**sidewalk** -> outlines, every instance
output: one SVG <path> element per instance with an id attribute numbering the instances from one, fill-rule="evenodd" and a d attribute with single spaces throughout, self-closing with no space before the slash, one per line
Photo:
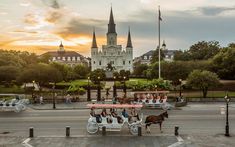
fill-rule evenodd
<path id="1" fill-rule="evenodd" d="M 62 103 L 56 104 L 56 110 L 62 110 L 77 109 L 88 109 L 88 107 L 86 105 L 89 103 L 93 103 L 91 102 L 76 102 L 74 103 L 68 104 Z M 33 109 L 36 110 L 52 110 L 53 108 L 53 104 L 51 103 L 47 104 L 29 104 L 28 107 Z"/>

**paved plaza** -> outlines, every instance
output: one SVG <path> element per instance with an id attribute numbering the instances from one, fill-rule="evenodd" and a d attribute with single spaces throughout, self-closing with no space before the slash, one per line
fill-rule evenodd
<path id="1" fill-rule="evenodd" d="M 70 105 L 64 104 L 57 104 L 57 110 L 53 110 L 51 104 L 39 105 L 30 105 L 28 109 L 20 113 L 8 112 L 0 112 L 0 147 L 37 147 L 68 147 L 72 146 L 91 147 L 115 146 L 126 147 L 124 146 L 133 147 L 153 147 L 157 146 L 164 147 L 168 146 L 173 147 L 231 147 L 235 146 L 235 134 L 234 136 L 235 128 L 235 107 L 234 103 L 230 103 L 230 113 L 229 117 L 230 125 L 230 131 L 231 137 L 227 137 L 223 136 L 225 124 L 225 115 L 220 115 L 220 110 L 221 106 L 224 106 L 224 103 L 189 103 L 188 106 L 178 109 L 168 110 L 169 118 L 166 119 L 163 124 L 163 133 L 160 132 L 158 125 L 151 125 L 151 134 L 146 133 L 144 123 L 142 127 L 142 136 L 132 136 L 126 125 L 121 132 L 106 132 L 106 136 L 102 136 L 102 132 L 92 135 L 88 134 L 86 130 L 86 126 L 90 111 L 86 106 L 86 102 L 82 103 L 74 103 Z M 157 115 L 163 112 L 163 110 L 155 109 L 143 109 L 142 112 L 144 115 L 144 120 L 147 115 Z M 65 137 L 65 126 L 71 126 L 71 137 Z M 34 127 L 34 138 L 28 139 L 29 135 L 29 127 Z M 179 126 L 179 137 L 174 136 L 174 126 Z"/>

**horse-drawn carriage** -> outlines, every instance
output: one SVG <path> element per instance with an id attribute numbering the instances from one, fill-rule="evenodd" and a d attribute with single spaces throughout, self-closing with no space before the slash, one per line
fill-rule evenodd
<path id="1" fill-rule="evenodd" d="M 17 94 L 0 94 L 0 111 L 11 111 L 18 112 L 22 111 L 26 109 L 26 104 L 29 104 L 29 100 L 27 99 L 25 99 L 25 95 Z"/>
<path id="2" fill-rule="evenodd" d="M 129 129 L 131 134 L 136 135 L 138 134 L 138 126 L 141 126 L 142 119 L 143 115 L 140 116 L 142 117 L 135 120 L 131 120 L 130 116 L 126 117 L 127 116 L 123 113 L 120 115 L 116 114 L 118 113 L 117 110 L 115 115 L 111 114 L 105 116 L 101 115 L 98 115 L 93 113 L 94 109 L 101 109 L 105 110 L 108 109 L 113 110 L 122 109 L 125 111 L 126 109 L 130 109 L 134 110 L 143 108 L 142 107 L 142 104 L 88 104 L 87 106 L 92 109 L 91 110 L 90 116 L 88 120 L 87 129 L 88 133 L 92 134 L 96 133 L 104 127 L 106 128 L 106 131 L 121 131 L 121 130 L 124 125 L 127 125 Z"/>
<path id="3" fill-rule="evenodd" d="M 143 107 L 152 108 L 159 108 L 165 110 L 171 109 L 172 107 L 167 101 L 167 94 L 170 92 L 168 91 L 135 91 L 137 92 L 133 92 L 132 94 L 134 97 L 134 103 L 138 104 L 142 104 L 145 106 Z"/>

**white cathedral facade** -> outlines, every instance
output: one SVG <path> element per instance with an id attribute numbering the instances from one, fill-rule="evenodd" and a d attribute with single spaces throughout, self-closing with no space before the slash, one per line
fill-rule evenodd
<path id="1" fill-rule="evenodd" d="M 125 70 L 133 71 L 133 49 L 130 32 L 130 28 L 128 33 L 126 49 L 122 49 L 122 46 L 117 44 L 117 40 L 116 25 L 114 22 L 112 7 L 111 9 L 108 27 L 108 31 L 106 35 L 107 39 L 107 43 L 106 45 L 102 45 L 102 47 L 99 51 L 96 40 L 95 31 L 93 31 L 93 37 L 91 51 L 91 68 L 93 72 L 96 69 L 106 69 L 108 63 L 112 63 L 113 68 L 114 66 L 116 71 Z"/>

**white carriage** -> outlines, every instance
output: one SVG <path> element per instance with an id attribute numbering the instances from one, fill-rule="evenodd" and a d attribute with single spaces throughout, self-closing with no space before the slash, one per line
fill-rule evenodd
<path id="1" fill-rule="evenodd" d="M 152 108 L 159 108 L 164 110 L 168 110 L 172 108 L 172 104 L 171 106 L 167 101 L 167 94 L 170 92 L 168 91 L 135 91 L 137 92 L 133 92 L 132 95 L 134 95 L 134 103 L 138 104 L 142 104 L 145 106 L 143 107 Z"/>
<path id="2" fill-rule="evenodd" d="M 26 105 L 29 104 L 29 100 L 27 99 L 25 99 L 25 95 L 19 94 L 0 94 L 0 111 L 11 111 L 18 112 L 22 111 L 26 109 Z"/>
<path id="3" fill-rule="evenodd" d="M 142 118 L 143 118 L 143 114 L 140 115 L 142 116 L 138 119 L 140 120 L 132 121 L 130 121 L 129 118 L 124 117 L 123 115 L 119 115 L 119 116 L 122 121 L 118 121 L 118 117 L 114 117 L 111 115 L 104 117 L 101 116 L 101 121 L 99 122 L 97 122 L 97 118 L 93 116 L 90 115 L 90 117 L 88 120 L 87 129 L 88 133 L 92 134 L 96 133 L 104 127 L 106 128 L 106 131 L 121 131 L 124 125 L 127 125 L 131 134 L 133 135 L 137 135 L 138 133 L 138 127 L 141 126 Z M 125 109 L 129 108 L 134 109 L 140 109 L 142 108 L 142 104 L 88 104 L 87 106 L 90 108 L 100 108 L 107 109 L 105 108 L 120 109 Z M 111 123 L 106 120 L 111 119 L 112 121 Z"/>

